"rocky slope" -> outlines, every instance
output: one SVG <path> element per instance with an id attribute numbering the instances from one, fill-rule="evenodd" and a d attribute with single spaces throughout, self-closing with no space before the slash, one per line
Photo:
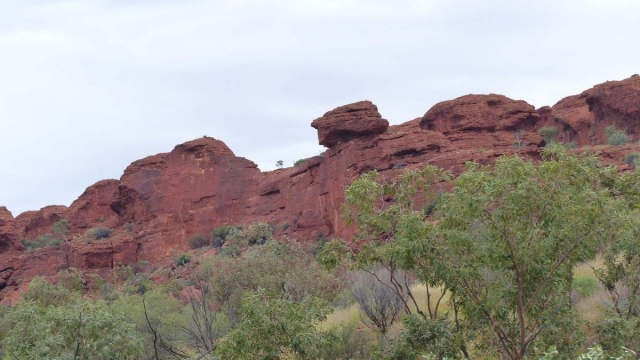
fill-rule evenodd
<path id="1" fill-rule="evenodd" d="M 501 95 L 468 95 L 434 105 L 422 117 L 391 127 L 370 101 L 364 101 L 339 107 L 311 122 L 318 133 L 319 143 L 329 148 L 324 153 L 294 167 L 262 173 L 252 161 L 236 156 L 222 141 L 207 137 L 177 145 L 171 152 L 147 157 L 131 164 L 119 180 L 103 180 L 91 186 L 70 206 L 51 206 L 14 216 L 5 208 L 0 206 L 0 302 L 10 303 L 17 298 L 20 286 L 36 275 L 54 276 L 61 269 L 75 267 L 107 276 L 116 265 L 145 261 L 160 265 L 169 263 L 175 254 L 188 249 L 188 239 L 197 234 L 208 234 L 217 226 L 261 221 L 271 223 L 283 234 L 304 241 L 313 241 L 320 237 L 351 237 L 353 229 L 347 228 L 340 218 L 344 187 L 365 171 L 376 170 L 392 177 L 406 169 L 432 164 L 460 173 L 466 161 L 490 163 L 499 156 L 516 152 L 535 158 L 546 142 L 538 132 L 539 128 L 552 126 L 558 129 L 558 141 L 593 147 L 605 161 L 617 163 L 623 171 L 631 168 L 622 162 L 624 155 L 640 149 L 633 144 L 614 147 L 605 145 L 604 128 L 610 124 L 625 130 L 635 144 L 640 136 L 640 76 L 620 81 L 610 81 L 560 101 L 552 107 L 535 108 L 526 102 L 513 100 Z M 114 228 L 114 233 L 109 239 L 93 242 L 74 241 L 25 253 L 21 241 L 51 232 L 52 223 L 66 218 L 71 225 L 71 236 L 83 234 L 92 227 Z"/>

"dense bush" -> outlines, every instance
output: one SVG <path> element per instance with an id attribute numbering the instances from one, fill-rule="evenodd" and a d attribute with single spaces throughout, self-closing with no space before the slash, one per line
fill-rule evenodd
<path id="1" fill-rule="evenodd" d="M 23 301 L 16 305 L 7 316 L 11 328 L 2 341 L 3 349 L 14 358 L 19 359 L 124 359 L 131 359 L 141 355 L 141 336 L 120 312 L 110 307 L 103 301 L 83 301 L 80 297 L 61 287 L 52 285 L 42 279 L 34 279 Z"/>
<path id="2" fill-rule="evenodd" d="M 257 223 L 243 230 L 241 234 L 244 239 L 248 245 L 262 245 L 273 238 L 273 231 L 272 227 L 268 224 L 264 223 Z"/>
<path id="3" fill-rule="evenodd" d="M 183 253 L 177 256 L 176 263 L 177 267 L 184 266 L 190 262 L 191 261 L 191 257 L 189 254 Z"/>
<path id="4" fill-rule="evenodd" d="M 223 246 L 229 236 L 242 230 L 242 226 L 236 226 L 226 225 L 217 228 L 212 231 L 211 236 L 211 245 L 216 248 L 219 248 Z"/>
<path id="5" fill-rule="evenodd" d="M 33 251 L 33 250 L 51 246 L 57 246 L 61 244 L 61 240 L 54 237 L 51 234 L 39 235 L 34 241 L 24 239 L 21 241 L 22 245 L 26 248 L 27 251 Z"/>
<path id="6" fill-rule="evenodd" d="M 212 234 L 214 245 L 214 247 L 221 247 L 223 243 L 227 246 L 222 252 L 229 255 L 238 255 L 240 251 L 248 246 L 261 245 L 272 239 L 273 239 L 273 229 L 269 224 L 263 223 L 257 223 L 246 227 L 237 226 L 237 227 L 226 226 L 216 229 Z"/>
<path id="7" fill-rule="evenodd" d="M 193 249 L 201 248 L 210 245 L 210 239 L 200 234 L 193 236 L 189 241 L 190 247 Z"/>
<path id="8" fill-rule="evenodd" d="M 624 158 L 624 162 L 629 165 L 637 167 L 640 162 L 640 153 L 636 152 L 634 152 L 627 154 Z"/>
<path id="9" fill-rule="evenodd" d="M 91 230 L 91 235 L 97 240 L 108 238 L 111 235 L 112 231 L 111 229 L 103 227 L 99 227 Z"/>
<path id="10" fill-rule="evenodd" d="M 615 146 L 623 145 L 629 143 L 631 140 L 624 130 L 618 130 L 612 125 L 605 127 L 605 133 L 607 140 L 607 144 Z"/>
<path id="11" fill-rule="evenodd" d="M 554 143 L 556 142 L 556 138 L 558 134 L 558 129 L 555 127 L 544 127 L 540 129 L 539 129 L 538 133 L 543 136 L 546 143 L 549 144 Z"/>
<path id="12" fill-rule="evenodd" d="M 58 283 L 63 287 L 71 291 L 82 292 L 84 288 L 86 283 L 83 272 L 79 269 L 75 268 L 69 268 L 58 273 L 59 281 Z"/>

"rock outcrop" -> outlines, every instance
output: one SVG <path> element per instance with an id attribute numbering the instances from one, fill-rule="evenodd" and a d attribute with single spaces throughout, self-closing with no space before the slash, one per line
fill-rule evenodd
<path id="1" fill-rule="evenodd" d="M 384 133 L 387 129 L 389 125 L 388 121 L 382 118 L 376 106 L 371 101 L 363 101 L 342 106 L 326 113 L 321 117 L 313 121 L 311 126 L 318 130 L 318 137 L 320 145 L 331 147 L 340 143 L 343 143 L 362 136 L 380 134 Z"/>
<path id="2" fill-rule="evenodd" d="M 260 221 L 270 223 L 280 234 L 307 242 L 337 236 L 350 239 L 355 228 L 345 226 L 340 216 L 340 207 L 344 200 L 344 187 L 364 172 L 376 170 L 390 179 L 405 170 L 433 164 L 460 174 L 468 160 L 489 165 L 499 156 L 516 152 L 536 159 L 545 143 L 538 131 L 542 126 L 558 127 L 558 141 L 592 146 L 606 163 L 618 163 L 623 171 L 631 168 L 621 160 L 629 152 L 640 150 L 633 144 L 615 147 L 604 145 L 604 127 L 612 124 L 637 139 L 640 134 L 640 77 L 601 84 L 578 95 L 565 98 L 553 106 L 537 109 L 523 101 L 513 100 L 501 95 L 469 95 L 434 105 L 423 117 L 390 127 L 372 102 L 364 101 L 339 107 L 312 122 L 321 143 L 329 148 L 322 155 L 313 157 L 294 167 L 262 173 L 252 161 L 236 156 L 222 141 L 206 137 L 180 144 L 168 153 L 158 154 L 133 162 L 118 180 L 103 180 L 91 186 L 69 206 L 49 206 L 37 211 L 29 211 L 14 217 L 6 208 L 0 207 L 0 302 L 9 303 L 18 298 L 18 289 L 36 275 L 54 276 L 62 269 L 73 267 L 108 276 L 118 264 L 130 264 L 145 260 L 154 266 L 169 265 L 176 254 L 189 249 L 189 238 L 199 234 L 207 234 L 220 225 L 247 224 Z M 52 224 L 62 219 L 68 220 L 71 226 L 70 242 L 25 253 L 20 239 L 32 240 L 51 231 Z M 92 241 L 85 233 L 95 227 L 113 228 L 113 234 L 106 240 Z"/>
<path id="3" fill-rule="evenodd" d="M 15 224 L 15 220 L 12 214 L 6 207 L 2 206 L 0 209 L 0 254 L 12 250 L 18 250 L 18 238 Z"/>
<path id="4" fill-rule="evenodd" d="M 579 146 L 607 143 L 604 133 L 605 126 L 613 125 L 617 128 L 624 130 L 635 140 L 640 139 L 640 77 L 636 76 L 620 81 L 608 81 L 585 91 L 578 95 L 566 97 L 553 106 L 544 118 L 544 123 L 550 126 L 554 126 L 560 130 L 558 140 L 566 142 L 574 142 Z"/>

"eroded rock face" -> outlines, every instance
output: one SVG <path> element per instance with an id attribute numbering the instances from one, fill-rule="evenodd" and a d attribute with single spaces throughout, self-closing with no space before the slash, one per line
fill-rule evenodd
<path id="1" fill-rule="evenodd" d="M 10 211 L 6 207 L 2 206 L 0 209 L 0 253 L 4 253 L 11 250 L 18 250 L 18 238 L 15 225 L 15 220 Z"/>
<path id="2" fill-rule="evenodd" d="M 499 95 L 470 95 L 436 104 L 424 116 L 399 125 L 389 126 L 371 102 L 363 101 L 334 109 L 312 123 L 317 130 L 320 144 L 330 147 L 322 155 L 314 157 L 297 166 L 262 173 L 253 162 L 235 155 L 222 141 L 205 137 L 176 146 L 171 152 L 151 156 L 131 163 L 119 180 L 104 180 L 91 186 L 69 207 L 49 206 L 37 211 L 28 211 L 14 218 L 7 209 L 0 207 L 0 303 L 12 303 L 19 298 L 18 289 L 36 275 L 54 276 L 61 270 L 73 266 L 108 277 L 117 265 L 147 261 L 154 266 L 165 266 L 173 263 L 173 255 L 189 249 L 189 238 L 198 234 L 207 235 L 218 226 L 264 222 L 271 224 L 278 233 L 306 242 L 337 236 L 350 240 L 356 228 L 346 226 L 340 217 L 340 208 L 344 200 L 344 188 L 364 172 L 375 170 L 387 178 L 393 178 L 406 169 L 420 168 L 427 164 L 443 167 L 459 175 L 468 161 L 491 165 L 500 155 L 517 153 L 536 159 L 545 143 L 538 131 L 542 126 L 556 126 L 559 130 L 558 140 L 562 142 L 576 141 L 580 145 L 592 145 L 606 163 L 617 163 L 622 171 L 631 169 L 621 161 L 628 152 L 639 151 L 637 143 L 616 147 L 597 145 L 604 143 L 603 127 L 612 124 L 637 138 L 640 127 L 640 77 L 616 82 L 607 82 L 575 96 L 563 99 L 556 105 L 535 110 L 531 105 Z M 31 240 L 51 230 L 52 223 L 66 218 L 71 224 L 71 242 L 25 254 L 19 240 L 25 238 Z M 113 228 L 111 238 L 86 242 L 86 231 L 96 227 Z M 442 184 L 442 190 L 446 191 L 449 185 Z"/>
<path id="3" fill-rule="evenodd" d="M 560 130 L 559 141 L 570 142 L 576 142 L 578 146 L 605 144 L 606 138 L 604 132 L 605 127 L 613 125 L 618 129 L 624 130 L 634 141 L 640 139 L 640 77 L 632 77 L 621 81 L 608 81 L 585 91 L 578 95 L 570 96 L 561 100 L 551 108 L 551 116 L 547 116 L 544 123 L 548 126 L 554 126 Z"/>
<path id="4" fill-rule="evenodd" d="M 441 132 L 446 135 L 463 132 L 486 132 L 528 130 L 532 129 L 540 118 L 533 106 L 523 101 L 516 101 L 501 95 L 491 94 L 487 95 L 467 95 L 452 100 L 439 103 L 432 107 L 423 117 L 420 122 L 420 126 L 424 129 Z"/>
<path id="5" fill-rule="evenodd" d="M 321 117 L 313 121 L 311 126 L 318 130 L 318 137 L 320 145 L 330 147 L 362 136 L 380 134 L 385 132 L 389 125 L 388 121 L 382 118 L 376 106 L 371 101 L 361 101 L 356 103 L 345 105 L 337 108 L 326 113 Z"/>
<path id="6" fill-rule="evenodd" d="M 27 211 L 22 213 L 16 217 L 15 222 L 18 234 L 19 237 L 24 238 L 34 239 L 38 236 L 51 232 L 51 226 L 56 222 L 66 218 L 68 213 L 68 209 L 66 206 L 56 205 L 51 205 L 36 211 Z"/>

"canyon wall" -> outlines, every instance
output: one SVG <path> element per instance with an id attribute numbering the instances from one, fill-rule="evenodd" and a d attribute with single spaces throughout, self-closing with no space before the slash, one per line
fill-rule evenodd
<path id="1" fill-rule="evenodd" d="M 322 154 L 293 167 L 262 173 L 252 161 L 236 156 L 221 140 L 205 137 L 178 145 L 170 152 L 151 156 L 131 163 L 119 180 L 103 180 L 89 187 L 69 206 L 51 206 L 13 216 L 5 207 L 0 207 L 0 302 L 10 303 L 17 298 L 18 289 L 36 275 L 54 276 L 62 269 L 73 267 L 107 276 L 116 265 L 146 261 L 160 266 L 170 264 L 177 253 L 188 250 L 190 237 L 199 234 L 207 234 L 221 225 L 246 224 L 260 221 L 272 224 L 279 234 L 307 242 L 337 236 L 349 239 L 354 232 L 340 219 L 340 207 L 344 199 L 344 187 L 364 172 L 376 170 L 391 178 L 406 169 L 432 164 L 460 173 L 467 161 L 489 164 L 501 155 L 517 152 L 535 159 L 546 144 L 538 130 L 545 126 L 558 128 L 557 141 L 564 143 L 574 142 L 578 147 L 591 146 L 606 163 L 616 163 L 622 171 L 632 169 L 621 160 L 625 155 L 638 149 L 637 141 L 640 137 L 640 76 L 623 80 L 606 82 L 576 95 L 565 98 L 552 107 L 535 108 L 526 102 L 499 95 L 468 95 L 434 105 L 422 116 L 399 125 L 390 126 L 372 102 L 364 101 L 339 107 L 314 120 L 311 125 L 317 130 L 319 143 L 329 148 Z M 21 239 L 32 240 L 51 231 L 52 224 L 64 218 L 70 222 L 70 239 L 98 226 L 114 229 L 111 238 L 95 242 L 63 241 L 60 245 L 26 252 Z M 605 145 L 604 128 L 610 124 L 624 130 L 633 140 L 631 144 L 616 147 Z"/>

